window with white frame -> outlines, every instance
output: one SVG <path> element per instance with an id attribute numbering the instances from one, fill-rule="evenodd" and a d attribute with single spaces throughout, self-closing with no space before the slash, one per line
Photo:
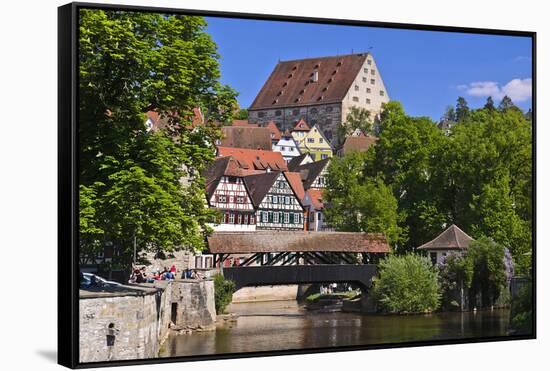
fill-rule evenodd
<path id="1" fill-rule="evenodd" d="M 262 222 L 267 223 L 268 221 L 268 213 L 266 212 L 262 212 Z"/>
<path id="2" fill-rule="evenodd" d="M 284 223 L 287 224 L 289 223 L 289 213 L 284 213 Z"/>
<path id="3" fill-rule="evenodd" d="M 290 204 L 290 197 L 289 196 L 285 196 L 285 204 L 288 204 L 286 205 Z"/>
<path id="4" fill-rule="evenodd" d="M 298 213 L 294 213 L 294 222 L 295 224 L 299 224 L 301 223 L 300 214 Z"/>
<path id="5" fill-rule="evenodd" d="M 273 217 L 273 222 L 275 223 L 279 223 L 279 214 L 278 212 L 274 212 Z"/>
<path id="6" fill-rule="evenodd" d="M 231 213 L 229 215 L 229 224 L 234 224 L 235 220 L 235 214 Z"/>

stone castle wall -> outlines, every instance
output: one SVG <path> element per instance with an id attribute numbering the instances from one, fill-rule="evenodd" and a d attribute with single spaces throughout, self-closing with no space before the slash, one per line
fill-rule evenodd
<path id="1" fill-rule="evenodd" d="M 310 126 L 317 124 L 329 142 L 337 136 L 337 130 L 342 121 L 342 112 L 341 103 L 332 103 L 298 107 L 293 107 L 253 110 L 249 110 L 249 122 L 263 125 L 267 125 L 270 121 L 274 121 L 282 132 L 287 129 L 291 130 L 300 119 L 304 119 Z"/>
<path id="2" fill-rule="evenodd" d="M 214 285 L 212 280 L 177 280 L 173 281 L 158 281 L 153 284 L 122 286 L 110 292 L 98 292 L 81 290 L 79 303 L 80 323 L 79 336 L 80 362 L 93 362 L 153 358 L 158 356 L 160 345 L 167 338 L 170 327 L 183 328 L 202 328 L 213 326 L 216 318 L 214 299 Z M 172 310 L 177 311 L 172 315 Z"/>

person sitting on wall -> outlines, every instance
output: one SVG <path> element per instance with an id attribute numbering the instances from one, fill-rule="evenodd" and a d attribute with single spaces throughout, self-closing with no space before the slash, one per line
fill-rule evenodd
<path id="1" fill-rule="evenodd" d="M 170 269 L 170 271 L 175 277 L 177 269 L 176 268 L 175 264 L 173 264 Z"/>
<path id="2" fill-rule="evenodd" d="M 161 276 L 160 271 L 157 270 L 153 276 L 153 279 L 156 280 L 160 280 L 161 278 Z"/>

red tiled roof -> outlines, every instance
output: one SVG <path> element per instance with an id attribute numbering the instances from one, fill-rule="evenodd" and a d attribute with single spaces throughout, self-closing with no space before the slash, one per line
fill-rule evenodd
<path id="1" fill-rule="evenodd" d="M 279 62 L 258 94 L 251 106 L 251 110 L 268 108 L 320 104 L 331 102 L 341 102 L 344 98 L 355 78 L 360 71 L 369 53 L 347 55 L 323 57 Z M 313 81 L 317 72 L 317 82 Z"/>
<path id="2" fill-rule="evenodd" d="M 292 172 L 285 172 L 284 174 L 286 177 L 291 187 L 301 202 L 303 201 L 305 195 L 305 191 L 302 182 L 300 175 L 300 173 Z"/>
<path id="3" fill-rule="evenodd" d="M 312 205 L 315 210 L 320 210 L 324 207 L 323 203 L 322 190 L 320 189 L 313 189 L 309 188 L 306 192 L 311 200 Z"/>
<path id="4" fill-rule="evenodd" d="M 169 114 L 160 113 L 151 109 L 150 111 L 146 112 L 147 117 L 152 121 L 153 125 L 151 129 L 154 130 L 158 130 L 169 127 L 170 120 L 169 116 L 172 115 L 172 117 L 178 117 L 177 113 Z M 190 123 L 184 126 L 188 129 L 191 129 L 204 124 L 204 118 L 201 111 L 199 107 L 192 108 L 192 116 L 189 117 Z M 174 127 L 178 127 L 180 125 L 175 123 Z"/>
<path id="5" fill-rule="evenodd" d="M 301 119 L 300 119 L 296 124 L 293 129 L 293 131 L 304 131 L 308 132 L 312 129 L 310 127 L 305 120 Z"/>
<path id="6" fill-rule="evenodd" d="M 313 232 L 301 231 L 257 231 L 253 233 L 247 232 L 215 232 L 208 237 L 208 245 L 211 253 L 244 253 L 267 252 L 308 252 L 312 251 L 327 252 L 355 252 L 384 253 L 390 252 L 390 248 L 383 234 L 355 232 L 323 232 L 317 231 Z"/>
<path id="7" fill-rule="evenodd" d="M 270 130 L 272 140 L 277 140 L 277 141 L 281 139 L 281 133 L 274 121 L 270 121 L 267 125 L 266 128 Z"/>
<path id="8" fill-rule="evenodd" d="M 232 156 L 239 164 L 242 168 L 252 170 L 265 170 L 270 169 L 274 171 L 287 171 L 287 165 L 281 153 L 277 152 L 262 150 L 258 150 L 218 146 L 217 148 L 219 157 Z"/>
<path id="9" fill-rule="evenodd" d="M 224 126 L 221 128 L 223 136 L 220 146 L 224 147 L 245 148 L 252 149 L 259 149 L 269 151 L 272 149 L 272 144 L 270 131 L 266 128 L 245 126 Z"/>
<path id="10" fill-rule="evenodd" d="M 366 152 L 370 147 L 376 143 L 377 138 L 373 136 L 367 136 L 361 135 L 363 136 L 348 136 L 345 140 L 344 145 L 343 143 L 342 150 L 343 154 L 354 152 Z"/>
<path id="11" fill-rule="evenodd" d="M 222 176 L 229 176 L 242 177 L 253 174 L 257 174 L 259 171 L 248 169 L 243 169 L 231 155 L 226 157 L 221 157 L 214 160 L 206 170 L 204 174 L 206 186 L 206 190 L 209 200 L 215 190 Z"/>
<path id="12" fill-rule="evenodd" d="M 420 249 L 435 249 L 452 250 L 454 249 L 459 250 L 466 249 L 469 245 L 473 238 L 468 235 L 464 232 L 458 227 L 453 224 L 434 239 L 417 248 Z"/>
<path id="13" fill-rule="evenodd" d="M 242 127 L 242 126 L 247 127 L 259 127 L 258 124 L 253 124 L 249 123 L 247 119 L 236 119 L 232 121 L 231 126 L 235 126 Z"/>

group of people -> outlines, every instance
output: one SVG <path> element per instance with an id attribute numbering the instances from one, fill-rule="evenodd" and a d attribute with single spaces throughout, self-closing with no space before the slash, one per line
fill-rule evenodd
<path id="1" fill-rule="evenodd" d="M 158 270 L 151 276 L 148 276 L 146 272 L 146 267 L 144 266 L 140 268 L 134 268 L 129 280 L 129 283 L 152 283 L 158 280 L 172 280 L 176 278 L 176 274 L 177 270 L 175 265 L 172 265 L 169 270 L 166 266 L 162 271 Z"/>
<path id="2" fill-rule="evenodd" d="M 148 276 L 146 272 L 146 267 L 144 266 L 140 268 L 134 267 L 128 283 L 153 283 L 158 280 L 174 280 L 176 277 L 177 269 L 174 263 L 170 268 L 164 267 L 162 271 L 158 270 L 154 272 L 152 276 Z M 181 279 L 202 279 L 205 277 L 200 273 L 193 269 L 184 269 L 181 274 Z"/>

